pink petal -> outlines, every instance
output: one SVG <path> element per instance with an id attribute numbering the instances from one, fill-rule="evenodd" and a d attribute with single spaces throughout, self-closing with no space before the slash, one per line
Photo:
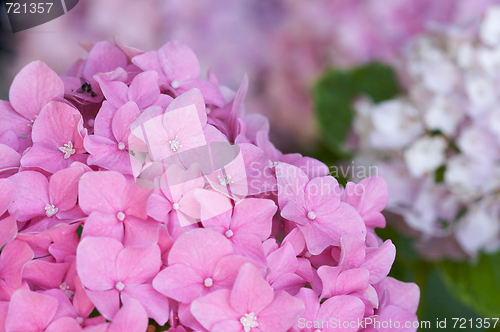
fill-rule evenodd
<path id="1" fill-rule="evenodd" d="M 345 235 L 341 237 L 341 254 L 339 262 L 340 266 L 341 264 L 344 270 L 359 267 L 365 261 L 366 246 L 363 240 L 353 237 L 349 235 Z"/>
<path id="2" fill-rule="evenodd" d="M 45 289 L 58 288 L 62 283 L 65 275 L 69 267 L 69 263 L 53 263 L 41 260 L 33 260 L 24 266 L 23 273 L 23 279 L 29 283 Z"/>
<path id="3" fill-rule="evenodd" d="M 190 303 L 201 295 L 204 288 L 204 277 L 196 269 L 184 264 L 173 264 L 175 265 L 170 265 L 159 273 L 153 281 L 153 287 L 162 294 L 182 303 Z"/>
<path id="4" fill-rule="evenodd" d="M 168 261 L 169 265 L 181 263 L 186 264 L 208 275 L 211 275 L 219 259 L 225 256 L 233 253 L 232 245 L 225 237 L 213 231 L 205 229 L 195 229 L 181 235 L 173 245 L 169 255 Z"/>
<path id="5" fill-rule="evenodd" d="M 220 322 L 219 322 L 212 327 L 210 331 L 213 332 L 244 332 L 244 328 L 240 321 L 234 320 L 225 320 Z"/>
<path id="6" fill-rule="evenodd" d="M 395 259 L 396 253 L 396 249 L 394 245 L 391 240 L 387 240 L 378 248 L 367 248 L 366 257 L 365 261 L 360 267 L 370 270 L 370 284 L 375 284 L 385 278 L 389 272 Z"/>
<path id="7" fill-rule="evenodd" d="M 108 332 L 121 332 L 125 331 L 130 332 L 143 332 L 147 330 L 148 324 L 148 316 L 143 306 L 137 301 L 133 299 L 129 299 L 131 300 L 127 301 L 113 319 L 113 321 L 108 328 Z"/>
<path id="8" fill-rule="evenodd" d="M 129 247 L 131 246 L 146 247 L 154 245 L 158 242 L 159 232 L 159 223 L 152 219 L 143 220 L 132 216 L 127 216 L 123 223 L 124 225 L 124 233 L 123 242 L 125 246 Z"/>
<path id="9" fill-rule="evenodd" d="M 131 124 L 138 118 L 140 114 L 140 110 L 135 102 L 127 102 L 118 109 L 114 115 L 112 121 L 112 131 L 116 141 L 124 143 L 127 148 L 128 146 L 129 137 L 131 133 L 130 128 Z"/>
<path id="10" fill-rule="evenodd" d="M 4 169 L 14 167 L 19 167 L 21 158 L 20 154 L 10 147 L 4 144 L 0 144 L 0 155 L 2 155 L 2 158 L 0 162 L 0 172 Z"/>
<path id="11" fill-rule="evenodd" d="M 144 109 L 150 106 L 159 98 L 160 94 L 159 84 L 158 79 L 158 73 L 154 71 L 147 71 L 137 75 L 133 80 L 130 85 L 127 94 L 129 100 L 133 101 L 137 104 L 140 109 Z"/>
<path id="12" fill-rule="evenodd" d="M 23 68 L 15 77 L 10 88 L 9 95 L 9 99 L 14 109 L 26 118 L 30 120 L 35 120 L 35 116 L 39 114 L 41 109 L 50 101 L 56 98 L 63 98 L 64 92 L 64 88 L 63 83 L 56 73 L 49 68 L 46 64 L 40 61 L 34 61 Z"/>
<path id="13" fill-rule="evenodd" d="M 370 277 L 370 274 L 368 270 L 361 268 L 356 269 L 352 269 L 344 271 L 338 276 L 336 283 L 336 295 L 341 294 L 349 294 L 356 291 L 364 291 L 369 285 L 368 281 Z"/>
<path id="14" fill-rule="evenodd" d="M 293 228 L 295 229 L 291 230 L 289 234 L 283 239 L 282 246 L 286 245 L 286 243 L 290 243 L 292 246 L 294 250 L 296 256 L 298 256 L 304 251 L 305 245 L 305 241 L 304 236 L 300 230 L 299 228 Z"/>
<path id="15" fill-rule="evenodd" d="M 50 202 L 60 210 L 62 211 L 66 211 L 74 207 L 77 203 L 78 185 L 80 177 L 84 174 L 84 170 L 80 167 L 72 167 L 58 171 L 51 176 L 49 186 L 49 190 Z"/>
<path id="16" fill-rule="evenodd" d="M 15 214 L 0 220 L 0 247 L 2 247 L 7 243 L 13 240 L 16 236 L 18 231 L 17 223 L 16 219 L 17 215 L 15 212 Z"/>
<path id="17" fill-rule="evenodd" d="M 22 284 L 22 271 L 25 264 L 33 259 L 33 252 L 26 242 L 16 239 L 6 244 L 0 255 L 0 279 L 12 288 L 19 288 Z"/>
<path id="18" fill-rule="evenodd" d="M 304 303 L 299 299 L 292 296 L 286 292 L 282 291 L 276 291 L 272 303 L 260 312 L 257 315 L 257 320 L 259 324 L 259 328 L 264 331 L 286 331 L 296 323 L 301 314 L 305 309 Z"/>
<path id="19" fill-rule="evenodd" d="M 160 248 L 156 245 L 148 247 L 129 247 L 122 250 L 118 255 L 116 262 L 116 266 L 118 279 L 126 285 L 126 286 L 131 285 L 141 284 L 152 280 L 157 274 L 159 272 L 162 265 Z"/>
<path id="20" fill-rule="evenodd" d="M 161 294 L 154 289 L 150 283 L 138 285 L 130 286 L 127 285 L 121 295 L 124 306 L 131 299 L 136 299 L 143 305 L 149 317 L 153 318 L 160 326 L 164 326 L 169 317 L 169 302 L 167 297 Z"/>
<path id="21" fill-rule="evenodd" d="M 304 302 L 305 306 L 305 310 L 300 317 L 306 320 L 304 321 L 314 321 L 317 315 L 318 309 L 319 311 L 320 303 L 317 295 L 312 289 L 306 288 L 301 288 L 299 292 L 296 297 Z"/>
<path id="22" fill-rule="evenodd" d="M 157 194 L 152 194 L 149 199 L 147 207 L 148 215 L 157 220 L 165 223 L 168 219 L 168 215 L 172 209 L 172 203 L 166 199 L 165 199 L 163 195 Z"/>
<path id="23" fill-rule="evenodd" d="M 16 112 L 12 107 L 10 102 L 2 100 L 0 100 L 0 118 L 4 119 L 0 123 L 0 136 L 9 131 L 13 131 L 17 135 L 18 141 L 18 152 L 23 152 L 26 148 L 32 144 L 31 139 L 31 127 L 27 125 L 33 125 L 30 121 Z"/>
<path id="24" fill-rule="evenodd" d="M 49 193 L 48 195 L 49 183 L 45 176 L 38 172 L 32 171 L 26 171 L 15 174 L 9 178 L 16 190 L 13 193 L 12 202 L 9 207 L 9 213 L 12 214 L 17 210 L 19 211 L 17 217 L 18 221 L 26 221 L 36 216 L 45 215 L 45 208 L 49 201 Z"/>
<path id="25" fill-rule="evenodd" d="M 6 179 L 0 179 L 0 216 L 2 216 L 5 212 L 10 204 L 11 203 L 14 190 L 14 186 L 12 182 Z"/>
<path id="26" fill-rule="evenodd" d="M 122 198 L 122 205 L 121 203 L 122 210 L 126 215 L 130 215 L 142 219 L 147 219 L 147 202 L 152 192 L 152 190 L 137 185 L 134 180 L 129 180 L 125 189 L 121 196 Z"/>
<path id="27" fill-rule="evenodd" d="M 159 74 L 159 78 L 163 84 L 167 84 L 166 79 L 161 66 L 157 51 L 150 51 L 133 57 L 132 62 L 140 68 L 145 71 L 155 71 Z"/>
<path id="28" fill-rule="evenodd" d="M 252 234 L 234 234 L 230 239 L 233 245 L 235 255 L 240 255 L 249 258 L 258 263 L 262 264 L 263 266 L 267 265 L 263 247 L 262 242 L 256 235 Z"/>
<path id="29" fill-rule="evenodd" d="M 56 299 L 50 296 L 36 293 L 28 290 L 21 289 L 15 292 L 12 296 L 6 320 L 6 331 L 21 331 L 32 332 L 42 331 L 47 327 L 57 311 L 58 303 Z"/>
<path id="30" fill-rule="evenodd" d="M 142 166 L 136 158 L 131 157 L 130 153 L 124 150 L 118 150 L 118 143 L 102 136 L 93 135 L 85 136 L 84 143 L 85 149 L 91 154 L 86 162 L 90 165 L 95 165 L 124 174 L 134 174 L 134 170 L 139 170 Z"/>
<path id="31" fill-rule="evenodd" d="M 206 328 L 210 330 L 216 323 L 227 320 L 231 320 L 238 321 L 242 315 L 233 309 L 230 303 L 231 291 L 224 289 L 213 292 L 195 300 L 191 305 L 191 312 L 196 319 Z"/>
<path id="32" fill-rule="evenodd" d="M 64 317 L 55 321 L 48 326 L 44 331 L 49 332 L 58 332 L 62 331 L 67 332 L 75 332 L 82 331 L 82 329 L 80 325 L 75 319 L 75 318 L 68 317 Z"/>
<path id="33" fill-rule="evenodd" d="M 198 77 L 200 72 L 200 64 L 195 54 L 187 45 L 174 41 L 170 41 L 158 50 L 158 56 L 161 67 L 165 76 L 170 82 L 174 80 L 181 82 L 185 81 L 185 80 Z"/>
<path id="34" fill-rule="evenodd" d="M 123 241 L 124 235 L 124 225 L 122 221 L 118 220 L 116 216 L 114 215 L 103 213 L 96 211 L 97 212 L 92 212 L 85 222 L 85 226 L 82 232 L 82 238 L 90 236 L 107 237 L 115 239 L 119 241 Z"/>
<path id="35" fill-rule="evenodd" d="M 392 321 L 392 326 L 394 326 L 395 322 L 399 322 L 400 329 L 397 330 L 407 332 L 413 332 L 417 331 L 417 327 L 413 327 L 414 323 L 418 322 L 418 318 L 415 313 L 411 312 L 405 310 L 400 307 L 393 305 L 389 305 L 381 312 L 377 320 L 381 323 L 379 329 L 377 324 L 378 331 L 383 332 L 390 332 L 394 331 L 394 328 L 390 328 L 391 325 L 388 325 L 389 321 Z M 405 324 L 412 326 L 407 329 Z M 388 326 L 385 329 L 384 326 Z"/>
<path id="36" fill-rule="evenodd" d="M 114 138 L 111 127 L 112 119 L 118 108 L 111 105 L 108 101 L 104 101 L 95 119 L 94 127 L 94 131 L 95 135 L 103 136 L 111 140 L 115 139 Z"/>
<path id="37" fill-rule="evenodd" d="M 106 75 L 100 74 L 93 77 L 99 85 L 102 92 L 106 99 L 105 103 L 109 103 L 112 107 L 117 109 L 128 101 L 127 93 L 128 89 L 127 85 L 120 81 L 111 81 L 107 79 Z"/>
<path id="38" fill-rule="evenodd" d="M 187 106 L 194 105 L 197 112 L 198 116 L 197 120 L 201 123 L 202 127 L 206 125 L 207 121 L 207 116 L 206 112 L 205 101 L 202 94 L 200 90 L 194 88 L 186 92 L 185 92 L 173 100 L 167 108 L 165 112 L 170 112 L 177 109 L 183 108 Z"/>
<path id="39" fill-rule="evenodd" d="M 291 244 L 288 243 L 283 246 L 269 255 L 267 258 L 268 263 L 269 271 L 267 278 L 270 283 L 275 282 L 276 278 L 283 274 L 288 273 L 293 273 L 297 270 L 298 266 L 298 262 L 295 253 Z"/>
<path id="40" fill-rule="evenodd" d="M 231 228 L 235 233 L 254 234 L 258 236 L 261 241 L 266 240 L 271 235 L 272 219 L 277 210 L 276 204 L 272 200 L 248 198 L 236 204 L 232 217 Z"/>
<path id="41" fill-rule="evenodd" d="M 398 306 L 410 312 L 415 313 L 417 310 L 420 297 L 420 289 L 416 284 L 412 283 L 408 283 L 402 282 L 391 277 L 386 277 L 375 286 L 378 294 L 383 294 L 386 289 L 388 290 L 390 298 L 390 303 Z"/>
<path id="42" fill-rule="evenodd" d="M 360 299 L 354 296 L 346 295 L 339 296 L 336 296 L 329 299 L 322 304 L 318 312 L 316 319 L 318 321 L 333 320 L 337 322 L 341 321 L 341 323 L 346 321 L 350 322 L 353 321 L 358 322 L 358 319 L 363 319 L 364 309 L 364 304 Z M 358 325 L 346 328 L 342 328 L 343 331 L 351 331 L 353 332 L 358 330 Z M 325 328 L 326 332 L 339 330 L 332 328 Z"/>
<path id="43" fill-rule="evenodd" d="M 233 287 L 230 298 L 231 306 L 239 313 L 243 314 L 253 312 L 258 315 L 258 314 L 273 301 L 274 292 L 270 285 L 264 280 L 254 265 L 247 263 L 242 266 Z"/>
<path id="44" fill-rule="evenodd" d="M 228 289 L 232 288 L 235 281 L 238 275 L 240 269 L 242 265 L 246 263 L 250 263 L 249 259 L 242 256 L 234 255 L 226 256 L 220 259 L 214 271 L 213 276 L 213 289 L 215 290 L 223 288 Z"/>
<path id="45" fill-rule="evenodd" d="M 83 285 L 89 289 L 98 291 L 112 289 L 118 280 L 116 267 L 115 263 L 118 255 L 124 246 L 118 241 L 112 238 L 96 237 L 86 237 L 81 240 L 77 250 L 77 270 Z"/>
<path id="46" fill-rule="evenodd" d="M 117 47 L 111 43 L 107 41 L 102 41 L 95 44 L 89 53 L 85 66 L 83 73 L 84 77 L 90 80 L 95 74 L 102 73 L 106 73 L 112 71 L 118 67 L 125 67 L 127 64 L 127 58 L 125 54 Z"/>
<path id="47" fill-rule="evenodd" d="M 87 290 L 87 295 L 95 305 L 96 308 L 107 320 L 111 320 L 116 314 L 119 310 L 120 306 L 120 292 L 115 288 L 109 290 L 99 291 Z"/>
<path id="48" fill-rule="evenodd" d="M 177 92 L 182 93 L 188 91 L 195 88 L 200 90 L 207 104 L 214 105 L 218 107 L 224 107 L 224 98 L 218 87 L 213 83 L 206 80 L 196 79 L 190 79 L 182 83 Z"/>
<path id="49" fill-rule="evenodd" d="M 81 178 L 79 186 L 79 205 L 85 213 L 89 214 L 93 211 L 99 211 L 104 213 L 113 214 L 120 212 L 121 204 L 121 198 L 127 186 L 127 182 L 124 176 L 119 173 L 110 171 L 108 172 L 86 172 Z"/>
<path id="50" fill-rule="evenodd" d="M 79 112 L 74 108 L 65 103 L 53 101 L 45 105 L 38 116 L 33 126 L 32 137 L 34 143 L 39 142 L 56 149 L 71 141 L 75 144 L 75 129 L 76 127 L 73 115 L 77 115 L 81 116 Z M 64 155 L 62 151 L 60 155 Z"/>

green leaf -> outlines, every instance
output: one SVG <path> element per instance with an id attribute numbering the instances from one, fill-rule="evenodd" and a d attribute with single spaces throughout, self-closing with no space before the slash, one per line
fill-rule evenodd
<path id="1" fill-rule="evenodd" d="M 486 317 L 499 317 L 500 313 L 500 253 L 493 255 L 482 254 L 476 264 L 465 262 L 459 263 L 450 261 L 446 261 L 439 263 L 440 272 L 446 284 L 451 291 L 464 302 Z"/>
<path id="2" fill-rule="evenodd" d="M 393 98 L 400 92 L 395 73 L 391 67 L 378 63 L 371 63 L 360 67 L 345 71 L 332 69 L 328 70 L 324 76 L 318 81 L 313 90 L 313 94 L 318 125 L 322 136 L 326 143 L 337 159 L 346 158 L 352 154 L 344 149 L 344 143 L 352 125 L 354 118 L 354 111 L 352 105 L 353 100 L 360 95 L 366 96 L 377 102 Z"/>

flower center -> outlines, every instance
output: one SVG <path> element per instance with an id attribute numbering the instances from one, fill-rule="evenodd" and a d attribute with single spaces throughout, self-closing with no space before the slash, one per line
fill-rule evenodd
<path id="1" fill-rule="evenodd" d="M 210 278 L 206 278 L 204 281 L 205 288 L 206 287 L 211 287 L 213 284 L 213 280 Z"/>
<path id="2" fill-rule="evenodd" d="M 115 287 L 118 291 L 122 291 L 125 287 L 125 285 L 121 282 L 117 282 L 115 286 Z"/>
<path id="3" fill-rule="evenodd" d="M 244 332 L 248 332 L 253 328 L 258 326 L 257 318 L 253 312 L 252 313 L 246 314 L 245 315 L 245 316 L 240 318 L 240 321 L 244 328 Z"/>
<path id="4" fill-rule="evenodd" d="M 57 209 L 54 205 L 48 204 L 45 206 L 46 216 L 50 218 L 58 212 L 58 207 Z"/>
<path id="5" fill-rule="evenodd" d="M 219 184 L 222 186 L 232 185 L 233 183 L 232 179 L 231 181 L 231 176 L 227 175 L 228 176 L 222 176 L 222 178 L 219 174 L 218 179 L 219 177 Z"/>
<path id="6" fill-rule="evenodd" d="M 312 255 L 309 251 L 305 251 L 304 256 L 304 257 L 308 258 L 312 257 Z"/>
<path id="7" fill-rule="evenodd" d="M 123 142 L 119 142 L 118 145 L 118 149 L 120 150 L 124 150 L 125 148 L 125 144 Z"/>
<path id="8" fill-rule="evenodd" d="M 125 218 L 125 214 L 122 212 L 118 212 L 116 217 L 117 217 L 118 220 L 123 221 Z"/>
<path id="9" fill-rule="evenodd" d="M 176 89 L 179 88 L 180 84 L 177 80 L 173 80 L 171 83 L 172 88 Z"/>
<path id="10" fill-rule="evenodd" d="M 174 203 L 172 206 L 173 210 L 178 210 L 179 208 L 179 204 L 178 203 Z"/>
<path id="11" fill-rule="evenodd" d="M 77 317 L 76 320 L 78 324 L 79 322 L 80 326 L 83 322 L 85 320 L 81 317 Z"/>
<path id="12" fill-rule="evenodd" d="M 62 147 L 59 147 L 59 150 L 64 153 L 64 159 L 66 159 L 70 158 L 71 155 L 76 153 L 76 151 L 73 147 L 73 145 L 71 141 L 67 141 L 69 142 Z"/>
<path id="13" fill-rule="evenodd" d="M 316 218 L 317 216 L 315 212 L 313 211 L 309 211 L 307 215 L 307 218 L 311 220 L 317 219 Z"/>
<path id="14" fill-rule="evenodd" d="M 174 139 L 169 141 L 170 147 L 172 151 L 176 152 L 182 146 L 178 140 L 178 135 L 176 135 Z"/>
<path id="15" fill-rule="evenodd" d="M 70 290 L 70 287 L 65 283 L 67 282 L 63 282 L 59 287 L 66 295 L 69 299 L 72 299 L 74 295 L 74 292 Z"/>
<path id="16" fill-rule="evenodd" d="M 234 234 L 232 230 L 227 230 L 225 233 L 226 237 L 229 238 L 233 236 Z"/>

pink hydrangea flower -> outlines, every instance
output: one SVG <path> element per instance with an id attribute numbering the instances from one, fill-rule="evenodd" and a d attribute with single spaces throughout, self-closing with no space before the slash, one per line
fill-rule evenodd
<path id="1" fill-rule="evenodd" d="M 386 224 L 382 214 L 388 195 L 384 180 L 376 176 L 341 188 L 322 162 L 296 154 L 283 154 L 269 140 L 269 121 L 261 115 L 245 115 L 244 99 L 250 84 L 246 77 L 237 92 L 224 88 L 212 72 L 203 81 L 198 60 L 188 46 L 172 41 L 157 51 L 145 52 L 127 47 L 116 40 L 116 46 L 108 42 L 88 43 L 89 58 L 78 62 L 62 80 L 40 61 L 28 65 L 16 78 L 11 90 L 11 102 L 0 102 L 0 116 L 13 121 L 0 123 L 0 318 L 0 331 L 34 331 L 145 332 L 151 319 L 175 332 L 206 331 L 312 331 L 301 327 L 301 320 L 374 318 L 415 320 L 419 296 L 418 287 L 386 277 L 396 255 L 391 240 L 383 242 L 373 230 Z"/>

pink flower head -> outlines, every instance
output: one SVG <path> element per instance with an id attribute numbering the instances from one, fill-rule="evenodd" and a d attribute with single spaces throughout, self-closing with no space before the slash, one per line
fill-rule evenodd
<path id="1" fill-rule="evenodd" d="M 140 187 L 132 180 L 114 171 L 106 172 L 88 172 L 82 176 L 79 186 L 79 203 L 82 210 L 89 216 L 86 220 L 82 236 L 108 236 L 123 242 L 127 245 L 151 245 L 157 242 L 158 232 L 158 226 L 156 222 L 147 219 L 147 201 L 151 193 L 151 190 Z"/>
<path id="2" fill-rule="evenodd" d="M 265 262 L 264 254 L 262 244 L 271 234 L 272 218 L 277 210 L 276 204 L 272 200 L 250 198 L 241 201 L 232 209 L 212 218 L 208 219 L 202 221 L 204 227 L 215 231 L 223 235 L 230 240 L 233 246 L 235 254 L 245 256 L 253 259 L 259 262 Z"/>
<path id="3" fill-rule="evenodd" d="M 152 108 L 145 112 L 132 127 L 132 133 L 147 144 L 149 151 L 149 155 L 152 161 L 158 161 L 165 159 L 181 152 L 205 145 L 207 144 L 204 131 L 207 121 L 205 106 L 205 102 L 199 90 L 193 89 L 183 94 L 177 98 L 169 105 L 164 113 L 151 115 L 149 114 L 158 111 Z"/>
<path id="4" fill-rule="evenodd" d="M 100 118 L 96 119 L 96 130 L 95 134 L 86 136 L 84 140 L 84 145 L 86 149 L 90 154 L 88 161 L 88 165 L 95 165 L 125 174 L 139 174 L 142 166 L 138 160 L 130 155 L 129 151 L 129 140 L 132 139 L 130 125 L 140 116 L 140 111 L 136 103 L 132 102 L 127 102 L 115 111 L 111 119 L 107 118 L 103 119 Z M 101 120 L 107 123 L 111 122 L 110 133 L 98 131 Z"/>
<path id="5" fill-rule="evenodd" d="M 150 317 L 154 318 L 160 325 L 164 325 L 168 318 L 168 299 L 153 289 L 151 282 L 158 272 L 162 264 L 159 246 L 124 248 L 120 242 L 112 238 L 98 237 L 85 237 L 80 243 L 77 250 L 77 270 L 83 284 L 87 290 L 87 294 L 99 310 L 106 318 L 111 319 L 115 316 L 120 307 L 120 303 L 126 303 L 129 299 L 134 298 L 142 304 Z"/>
<path id="6" fill-rule="evenodd" d="M 12 215 L 17 209 L 18 213 L 17 220 L 23 222 L 36 217 L 41 216 L 49 218 L 56 217 L 59 219 L 68 219 L 80 217 L 79 209 L 74 210 L 76 203 L 77 205 L 78 182 L 81 176 L 84 172 L 81 167 L 71 167 L 58 171 L 51 176 L 49 181 L 45 176 L 38 172 L 32 171 L 26 171 L 18 173 L 8 179 L 17 187 L 11 204 L 9 210 Z"/>
<path id="7" fill-rule="evenodd" d="M 309 180 L 306 174 L 297 167 L 280 162 L 276 167 L 278 182 L 278 198 L 282 217 L 294 222 L 304 235 L 308 249 L 313 254 L 319 254 L 330 245 L 339 245 L 341 235 L 348 234 L 364 240 L 366 232 L 366 228 L 362 219 L 352 207 L 341 201 L 341 190 L 336 180 L 332 176 L 319 177 Z"/>
<path id="8" fill-rule="evenodd" d="M 244 264 L 240 269 L 232 290 L 224 289 L 216 291 L 194 301 L 191 306 L 191 311 L 194 317 L 207 329 L 213 331 L 222 331 L 249 332 L 254 329 L 265 332 L 285 332 L 296 322 L 299 316 L 304 310 L 304 303 L 300 300 L 283 291 L 274 291 L 262 277 L 252 264 Z"/>
<path id="9" fill-rule="evenodd" d="M 249 261 L 241 256 L 233 255 L 233 249 L 231 243 L 223 236 L 213 231 L 205 229 L 195 229 L 181 235 L 171 248 L 168 258 L 168 265 L 153 281 L 154 288 L 161 293 L 180 302 L 188 304 L 200 296 L 219 289 L 232 287 L 240 266 Z"/>
<path id="10" fill-rule="evenodd" d="M 86 133 L 82 125 L 82 118 L 80 113 L 74 108 L 63 102 L 49 102 L 41 111 L 33 128 L 32 139 L 33 137 L 33 145 L 21 159 L 21 165 L 25 167 L 38 167 L 48 172 L 53 173 L 59 170 L 66 168 L 74 161 L 85 162 L 87 158 L 86 152 L 83 146 L 83 137 Z"/>

